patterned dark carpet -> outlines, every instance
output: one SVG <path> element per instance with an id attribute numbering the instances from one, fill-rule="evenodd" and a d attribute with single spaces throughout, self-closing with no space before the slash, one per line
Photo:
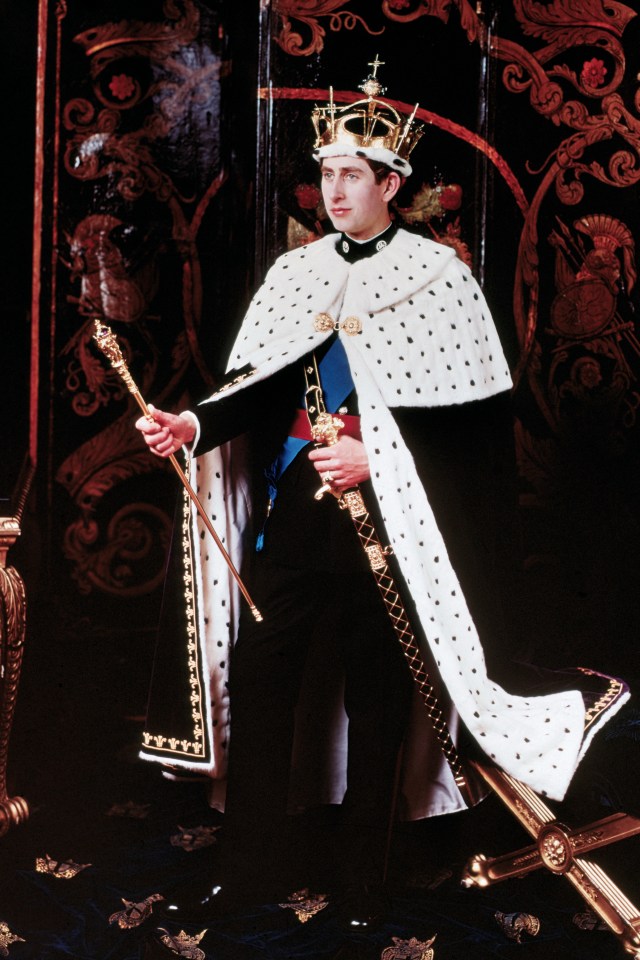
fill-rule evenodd
<path id="1" fill-rule="evenodd" d="M 130 658 L 119 655 L 118 631 L 97 635 L 85 625 L 61 644 L 33 637 L 26 659 L 11 745 L 10 788 L 30 802 L 31 817 L 0 839 L 0 955 L 16 960 L 145 960 L 149 938 L 180 934 L 181 928 L 163 920 L 154 902 L 148 915 L 129 927 L 138 905 L 155 894 L 168 895 L 180 883 L 207 873 L 212 847 L 188 850 L 171 842 L 181 832 L 220 824 L 222 818 L 208 807 L 202 784 L 167 782 L 155 766 L 137 760 L 142 684 L 130 668 Z M 587 914 L 587 906 L 566 880 L 543 871 L 482 890 L 464 890 L 459 881 L 467 857 L 480 851 L 494 855 L 526 845 L 529 839 L 496 797 L 490 797 L 473 812 L 397 830 L 391 861 L 392 896 L 389 917 L 381 927 L 366 935 L 343 932 L 331 896 L 327 907 L 302 923 L 292 909 L 271 903 L 204 925 L 184 927 L 195 943 L 183 956 L 209 960 L 427 960 L 431 948 L 436 960 L 475 960 L 523 957 L 539 960 L 610 960 L 626 956 L 618 940 Z M 622 770 L 622 793 L 637 779 L 638 716 L 632 707 L 619 717 L 614 737 L 595 749 L 592 767 L 581 772 L 574 799 L 561 812 L 576 825 L 610 812 L 614 791 L 601 758 L 613 758 L 615 769 Z M 598 859 L 636 904 L 640 901 L 640 883 L 636 880 L 638 847 L 635 837 L 600 852 Z M 75 877 L 67 878 L 36 870 L 36 862 L 47 857 L 59 864 L 70 861 L 85 866 Z M 539 921 L 539 930 L 521 931 L 521 942 L 513 939 L 515 914 L 530 914 Z M 512 938 L 497 922 L 496 913 L 510 917 Z"/>

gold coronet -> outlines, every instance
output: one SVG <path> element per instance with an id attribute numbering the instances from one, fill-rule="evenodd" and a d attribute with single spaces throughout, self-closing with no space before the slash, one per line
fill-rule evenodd
<path id="1" fill-rule="evenodd" d="M 411 152 L 424 132 L 424 125 L 413 126 L 418 106 L 417 102 L 409 117 L 402 115 L 389 103 L 378 98 L 385 91 L 376 75 L 377 68 L 383 64 L 377 58 L 369 65 L 375 67 L 373 72 L 358 87 L 366 94 L 366 98 L 340 108 L 335 107 L 333 87 L 329 87 L 329 103 L 324 106 L 314 106 L 311 116 L 316 135 L 314 146 L 315 150 L 336 143 L 344 143 L 356 148 L 374 148 L 388 150 L 406 162 Z"/>

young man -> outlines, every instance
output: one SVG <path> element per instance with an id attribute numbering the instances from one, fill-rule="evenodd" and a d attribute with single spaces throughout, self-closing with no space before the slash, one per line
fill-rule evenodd
<path id="1" fill-rule="evenodd" d="M 421 702 L 412 713 L 413 680 L 350 518 L 333 497 L 315 496 L 322 485 L 339 494 L 358 485 L 394 557 L 394 570 L 414 630 L 439 678 L 454 738 L 462 721 L 469 734 L 493 761 L 540 792 L 562 798 L 585 746 L 585 701 L 577 690 L 528 699 L 510 695 L 488 678 L 478 628 L 491 632 L 493 562 L 482 511 L 465 510 L 456 499 L 474 469 L 490 471 L 487 445 L 511 387 L 510 373 L 489 310 L 471 274 L 450 249 L 396 227 L 388 206 L 411 169 L 407 159 L 420 134 L 378 96 L 381 89 L 374 75 L 362 85 L 367 99 L 337 111 L 333 103 L 314 112 L 324 203 L 337 233 L 278 258 L 252 302 L 231 353 L 229 382 L 193 414 L 154 413 L 136 423 L 153 453 L 165 457 L 185 446 L 195 460 L 197 489 L 242 573 L 263 621 L 253 619 L 196 517 L 182 524 L 182 549 L 172 557 L 176 582 L 184 582 L 187 614 L 166 609 L 174 652 L 182 634 L 187 652 L 179 669 L 165 647 L 157 656 L 156 673 L 143 756 L 224 776 L 229 745 L 221 882 L 200 897 L 203 917 L 215 909 L 218 885 L 269 895 L 262 882 L 290 863 L 283 844 L 296 798 L 294 783 L 310 740 L 333 741 L 331 763 L 318 794 L 323 803 L 341 803 L 343 883 L 348 890 L 380 879 L 400 745 L 404 743 L 399 811 L 407 820 L 456 811 L 466 807 L 432 734 Z M 308 423 L 318 399 L 307 379 L 317 365 L 326 407 L 345 424 L 335 444 L 313 445 Z M 340 663 L 345 691 L 335 713 L 335 690 L 310 691 L 304 673 L 311 655 L 315 664 Z M 627 692 L 612 686 L 605 705 L 615 710 Z M 453 459 L 467 458 L 464 481 L 452 473 Z M 182 712 L 174 693 L 178 676 L 187 694 Z M 301 882 L 304 876 L 283 872 L 282 881 Z M 318 718 L 324 734 L 313 733 Z"/>

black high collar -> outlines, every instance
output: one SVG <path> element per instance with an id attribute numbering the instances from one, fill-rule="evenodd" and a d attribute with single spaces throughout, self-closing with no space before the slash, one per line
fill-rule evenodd
<path id="1" fill-rule="evenodd" d="M 363 242 L 359 242 L 352 239 L 346 234 L 342 233 L 336 243 L 336 251 L 349 263 L 353 263 L 359 260 L 370 257 L 374 255 L 388 245 L 396 234 L 397 230 L 396 224 L 392 221 L 389 225 L 383 232 L 372 238 Z"/>

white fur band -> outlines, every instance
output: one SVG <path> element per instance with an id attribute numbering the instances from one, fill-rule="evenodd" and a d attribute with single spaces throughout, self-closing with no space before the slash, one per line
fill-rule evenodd
<path id="1" fill-rule="evenodd" d="M 387 148 L 379 147 L 364 147 L 359 145 L 342 142 L 335 142 L 316 149 L 312 153 L 317 162 L 324 158 L 343 156 L 348 156 L 358 158 L 364 158 L 385 164 L 397 172 L 403 177 L 411 176 L 412 168 L 409 163 Z"/>

